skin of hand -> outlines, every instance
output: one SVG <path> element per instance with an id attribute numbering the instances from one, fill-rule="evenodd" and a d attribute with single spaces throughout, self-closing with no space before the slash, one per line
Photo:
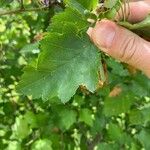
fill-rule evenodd
<path id="1" fill-rule="evenodd" d="M 150 42 L 147 41 L 135 34 L 125 28 L 118 25 L 114 22 L 104 19 L 105 20 L 98 21 L 95 26 L 94 28 L 89 28 L 87 32 L 89 36 L 96 46 L 104 52 L 116 59 L 126 63 L 142 71 L 149 77 L 150 77 Z M 144 0 L 146 1 L 142 1 L 130 2 L 130 12 L 129 21 L 132 22 L 138 22 L 143 20 L 150 12 L 150 0 Z"/>

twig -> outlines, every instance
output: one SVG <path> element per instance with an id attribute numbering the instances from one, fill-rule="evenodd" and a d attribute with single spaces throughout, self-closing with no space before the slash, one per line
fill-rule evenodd
<path id="1" fill-rule="evenodd" d="M 0 11 L 0 16 L 9 15 L 11 15 L 21 13 L 27 12 L 38 11 L 46 11 L 52 7 L 56 5 L 60 6 L 63 10 L 65 7 L 63 3 L 57 2 L 50 3 L 50 5 L 48 6 L 37 8 L 35 8 L 25 9 L 23 2 L 23 0 L 21 0 L 21 8 L 16 10 L 5 11 L 5 12 Z"/>
<path id="2" fill-rule="evenodd" d="M 11 15 L 21 13 L 27 12 L 38 11 L 45 11 L 49 9 L 49 7 L 40 7 L 42 8 L 37 8 L 25 9 L 11 10 L 13 11 L 0 12 L 0 16 L 9 15 Z"/>

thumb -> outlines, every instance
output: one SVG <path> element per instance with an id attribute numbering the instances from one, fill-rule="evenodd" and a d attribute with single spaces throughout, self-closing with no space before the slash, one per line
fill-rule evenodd
<path id="1" fill-rule="evenodd" d="M 139 36 L 124 28 L 115 24 L 114 22 L 106 20 L 101 20 L 103 21 L 98 22 L 94 28 L 89 28 L 89 30 L 87 32 L 91 39 L 99 49 L 100 49 L 106 53 L 114 58 L 133 66 L 138 69 L 139 69 L 145 73 L 146 75 L 150 77 L 150 43 L 147 41 L 139 37 Z"/>

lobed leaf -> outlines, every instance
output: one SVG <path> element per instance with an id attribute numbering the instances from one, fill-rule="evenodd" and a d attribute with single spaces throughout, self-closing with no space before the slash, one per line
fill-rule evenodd
<path id="1" fill-rule="evenodd" d="M 30 65 L 25 68 L 25 72 L 20 83 L 18 87 L 19 91 L 27 95 L 32 95 L 34 99 L 41 97 L 45 100 L 55 97 L 59 97 L 63 102 L 67 102 L 75 93 L 79 85 L 85 85 L 92 93 L 95 90 L 98 82 L 98 77 L 99 55 L 96 47 L 91 43 L 86 34 L 79 35 L 78 30 L 74 24 L 70 23 L 65 25 L 63 30 L 64 30 L 63 34 L 55 33 L 51 33 L 41 42 L 41 46 L 42 52 L 39 56 L 37 65 L 32 66 Z"/>
<path id="2" fill-rule="evenodd" d="M 107 97 L 104 102 L 104 114 L 107 116 L 113 116 L 118 115 L 122 113 L 127 113 L 130 109 L 131 105 L 134 103 L 135 99 L 133 95 L 129 93 L 122 93 L 118 96 L 112 97 Z"/>

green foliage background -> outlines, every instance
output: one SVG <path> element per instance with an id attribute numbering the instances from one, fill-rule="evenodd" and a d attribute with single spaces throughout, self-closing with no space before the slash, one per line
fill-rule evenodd
<path id="1" fill-rule="evenodd" d="M 139 72 L 133 74 L 127 66 L 99 53 L 94 45 L 89 41 L 88 36 L 84 34 L 88 26 L 85 18 L 84 20 L 81 15 L 85 8 L 90 10 L 95 7 L 96 0 L 87 1 L 75 0 L 66 0 L 68 7 L 64 13 L 64 4 L 59 5 L 55 4 L 45 10 L 19 13 L 12 15 L 8 15 L 0 16 L 0 149 L 3 150 L 59 150 L 90 150 L 94 149 L 103 150 L 140 150 L 143 148 L 146 150 L 150 150 L 150 144 L 149 140 L 150 136 L 150 80 Z M 27 72 L 28 79 L 20 82 L 20 87 L 29 95 L 25 96 L 18 93 L 16 89 L 23 73 L 23 68 L 29 63 L 25 70 L 29 71 L 30 69 L 34 68 L 38 54 L 42 49 L 41 64 L 39 67 L 45 67 L 53 69 L 55 65 L 49 66 L 48 58 L 52 59 L 57 57 L 66 59 L 72 55 L 69 50 L 65 52 L 66 48 L 73 48 L 73 52 L 77 50 L 82 52 L 75 62 L 70 62 L 75 67 L 73 71 L 71 66 L 67 66 L 71 71 L 72 76 L 75 75 L 74 79 L 80 76 L 81 82 L 85 82 L 88 86 L 88 90 L 81 85 L 77 90 L 68 88 L 76 83 L 79 84 L 77 81 L 72 83 L 72 77 L 69 81 L 70 73 L 64 86 L 60 88 L 60 81 L 64 81 L 65 76 L 64 69 L 61 74 L 57 75 L 54 81 L 59 85 L 53 85 L 44 97 L 38 96 L 43 89 L 49 87 L 49 82 L 41 83 L 37 86 L 33 86 L 34 91 L 29 94 L 24 88 L 25 84 L 32 83 L 37 77 L 34 71 L 29 77 L 29 72 Z M 98 64 L 101 64 L 102 59 L 103 66 L 107 65 L 107 74 L 108 78 L 105 82 L 105 86 L 94 91 L 93 85 L 97 82 L 94 73 Z M 0 12 L 15 10 L 20 8 L 20 4 L 15 0 L 2 1 L 0 3 Z M 25 0 L 24 3 L 25 9 L 44 7 L 35 1 Z M 60 51 L 57 52 L 57 48 L 63 45 L 62 56 Z M 123 23 L 119 23 L 134 30 L 133 26 Z M 101 15 L 110 16 L 112 10 Z M 56 93 L 58 88 L 61 93 L 58 97 Z M 85 28 L 84 33 L 79 32 L 81 28 Z M 92 77 L 87 74 L 92 70 L 93 72 Z M 51 90 L 54 89 L 52 94 L 48 95 Z M 146 29 L 148 20 L 143 28 Z M 55 47 L 50 43 L 57 43 Z M 62 13 L 54 17 L 56 13 Z M 77 32 L 80 37 L 76 38 Z M 103 70 L 100 67 L 101 75 Z M 101 55 L 101 59 L 96 58 Z M 83 72 L 85 66 L 87 70 Z M 80 75 L 83 73 L 83 77 Z"/>

